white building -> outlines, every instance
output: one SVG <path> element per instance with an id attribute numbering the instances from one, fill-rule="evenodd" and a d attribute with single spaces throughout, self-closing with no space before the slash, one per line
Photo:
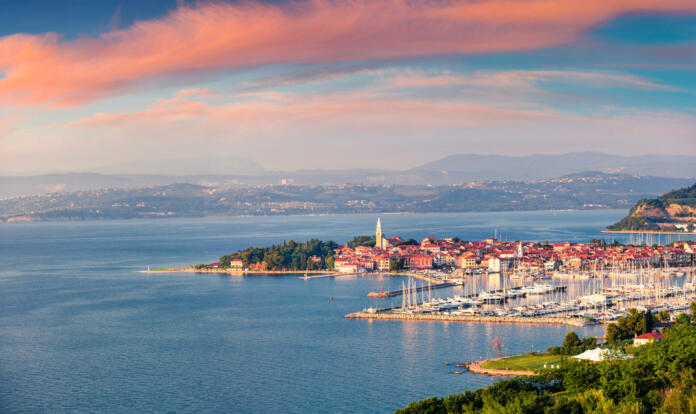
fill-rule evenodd
<path id="1" fill-rule="evenodd" d="M 495 257 L 488 260 L 488 270 L 491 272 L 504 272 L 509 270 L 511 266 L 511 262 L 512 261 Z"/>

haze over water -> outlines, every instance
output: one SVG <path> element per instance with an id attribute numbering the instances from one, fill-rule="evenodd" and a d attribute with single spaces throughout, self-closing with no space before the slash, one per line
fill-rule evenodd
<path id="1" fill-rule="evenodd" d="M 385 300 L 369 300 L 364 296 L 371 290 L 402 286 L 400 277 L 327 278 L 304 281 L 292 276 L 236 276 L 209 274 L 139 274 L 136 270 L 216 261 L 220 255 L 251 246 L 264 246 L 286 240 L 329 239 L 342 243 L 356 235 L 373 233 L 377 216 L 342 216 L 175 219 L 3 225 L 0 232 L 0 411 L 21 412 L 315 412 L 389 412 L 419 398 L 458 392 L 488 384 L 494 379 L 471 374 L 453 375 L 455 367 L 443 365 L 493 356 L 492 339 L 501 337 L 506 355 L 557 346 L 566 332 L 573 329 L 582 336 L 602 334 L 603 327 L 579 328 L 552 326 L 345 320 L 342 316 L 367 306 L 387 304 Z M 623 210 L 586 211 L 381 215 L 385 233 L 410 238 L 458 236 L 468 241 L 491 237 L 496 229 L 503 240 L 586 241 L 592 238 L 613 238 L 599 231 L 625 214 Z"/>

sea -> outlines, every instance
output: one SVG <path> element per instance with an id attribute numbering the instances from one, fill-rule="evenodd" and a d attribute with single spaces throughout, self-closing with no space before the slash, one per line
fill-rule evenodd
<path id="1" fill-rule="evenodd" d="M 572 328 L 567 326 L 350 320 L 342 316 L 370 306 L 389 306 L 387 299 L 367 299 L 368 291 L 402 287 L 403 277 L 356 276 L 303 280 L 296 275 L 144 274 L 137 271 L 213 262 L 222 255 L 242 248 L 318 238 L 343 243 L 355 236 L 373 234 L 378 215 L 331 215 L 327 216 L 192 218 L 180 218 L 104 221 L 17 223 L 0 225 L 0 412 L 7 413 L 190 413 L 387 413 L 427 396 L 442 396 L 488 385 L 499 379 L 468 373 L 453 364 L 496 356 L 492 341 L 497 337 L 505 355 L 543 350 L 560 343 L 567 332 L 574 329 L 580 336 L 603 334 L 603 327 Z M 478 240 L 495 236 L 502 240 L 575 241 L 626 239 L 626 235 L 613 235 L 599 232 L 625 215 L 625 210 L 380 215 L 385 235 L 419 239 L 429 236 Z"/>

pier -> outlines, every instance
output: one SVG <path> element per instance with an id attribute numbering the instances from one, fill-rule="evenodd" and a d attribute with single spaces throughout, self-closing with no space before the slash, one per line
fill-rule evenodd
<path id="1" fill-rule="evenodd" d="M 485 323 L 520 324 L 543 324 L 564 325 L 578 327 L 596 324 L 597 323 L 580 318 L 558 317 L 535 317 L 513 316 L 494 316 L 472 315 L 420 314 L 373 312 L 364 311 L 348 314 L 343 317 L 350 319 L 387 320 L 414 321 L 466 322 Z"/>
<path id="2" fill-rule="evenodd" d="M 425 285 L 414 288 L 408 289 L 403 289 L 383 291 L 374 292 L 370 292 L 366 295 L 371 298 L 389 298 L 401 295 L 408 292 L 423 292 L 425 291 L 443 288 L 453 287 L 463 285 L 460 283 L 438 283 L 440 284 Z"/>

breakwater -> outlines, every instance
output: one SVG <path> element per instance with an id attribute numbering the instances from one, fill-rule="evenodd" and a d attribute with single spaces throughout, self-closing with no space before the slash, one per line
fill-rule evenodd
<path id="1" fill-rule="evenodd" d="M 461 284 L 453 283 L 437 283 L 439 284 L 426 285 L 413 288 L 409 291 L 408 289 L 403 289 L 383 291 L 369 292 L 366 296 L 373 298 L 388 298 L 396 296 L 402 295 L 406 292 L 411 292 L 409 293 L 427 291 L 442 288 L 452 287 L 457 286 L 461 286 Z"/>
<path id="2" fill-rule="evenodd" d="M 197 269 L 193 267 L 186 267 L 184 268 L 152 269 L 153 270 L 140 270 L 137 272 L 146 274 L 153 273 L 216 273 L 221 274 L 244 275 L 298 275 L 307 274 L 333 276 L 342 275 L 346 274 L 323 270 L 292 270 L 270 270 L 256 271 L 237 269 L 218 268 L 202 269 Z"/>
<path id="3" fill-rule="evenodd" d="M 416 314 L 396 313 L 364 312 L 365 311 L 348 314 L 343 317 L 352 319 L 387 320 L 416 321 L 466 322 L 483 323 L 524 324 L 544 324 L 565 325 L 577 327 L 583 327 L 597 323 L 579 318 L 553 317 L 494 316 L 474 315 L 455 315 L 433 314 Z"/>

